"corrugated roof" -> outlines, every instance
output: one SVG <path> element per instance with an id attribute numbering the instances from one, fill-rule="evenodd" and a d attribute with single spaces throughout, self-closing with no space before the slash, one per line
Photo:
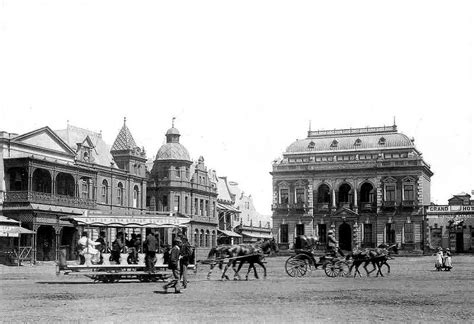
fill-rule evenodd
<path id="1" fill-rule="evenodd" d="M 56 130 L 55 133 L 64 141 L 75 151 L 77 151 L 77 143 L 83 143 L 88 135 L 94 147 L 92 150 L 93 163 L 109 167 L 111 166 L 111 162 L 114 162 L 113 158 L 110 152 L 110 146 L 103 141 L 101 134 L 85 129 L 69 125 L 68 125 L 67 129 L 61 130 Z M 116 168 L 115 164 L 113 168 Z"/>

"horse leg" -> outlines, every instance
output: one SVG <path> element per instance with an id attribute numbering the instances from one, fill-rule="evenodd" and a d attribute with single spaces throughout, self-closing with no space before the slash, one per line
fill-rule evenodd
<path id="1" fill-rule="evenodd" d="M 264 279 L 266 279 L 267 275 L 266 267 L 265 266 L 261 260 L 259 260 L 255 262 L 260 265 L 263 269 L 264 273 Z M 256 275 L 256 271 L 255 269 L 256 278 L 258 278 L 257 273 Z"/>
<path id="2" fill-rule="evenodd" d="M 225 279 L 230 280 L 228 276 L 227 277 L 226 273 L 229 267 L 232 263 L 232 260 L 230 260 L 226 265 L 223 270 L 221 278 L 222 281 L 225 277 Z"/>
<path id="3" fill-rule="evenodd" d="M 216 264 L 217 263 L 211 263 L 209 272 L 208 272 L 207 276 L 207 280 L 210 280 L 211 276 L 211 275 Z"/>
<path id="4" fill-rule="evenodd" d="M 234 280 L 238 280 L 236 278 L 237 276 L 240 281 L 241 279 L 241 278 L 239 274 L 239 270 L 240 271 L 242 267 L 245 262 L 244 260 L 241 260 L 237 269 L 236 271 L 235 269 L 235 265 L 237 261 L 234 261 L 233 264 L 234 276 Z"/>

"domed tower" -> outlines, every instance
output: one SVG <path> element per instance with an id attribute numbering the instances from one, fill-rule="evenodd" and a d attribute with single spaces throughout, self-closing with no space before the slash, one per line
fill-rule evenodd
<path id="1" fill-rule="evenodd" d="M 190 158 L 188 150 L 179 142 L 180 134 L 179 130 L 174 127 L 174 117 L 172 126 L 166 133 L 166 143 L 161 146 L 156 156 L 151 173 L 151 182 L 148 190 L 149 196 L 149 208 L 152 210 L 171 212 L 178 212 L 184 214 L 188 213 L 187 203 L 186 198 L 180 193 L 183 189 L 190 188 L 191 175 L 190 170 L 193 163 Z"/>

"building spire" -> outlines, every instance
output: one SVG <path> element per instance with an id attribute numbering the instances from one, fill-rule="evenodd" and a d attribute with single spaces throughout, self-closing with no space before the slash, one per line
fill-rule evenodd
<path id="1" fill-rule="evenodd" d="M 172 128 L 174 128 L 174 124 L 176 117 L 172 117 Z"/>
<path id="2" fill-rule="evenodd" d="M 125 127 L 126 123 L 127 118 L 125 116 L 124 118 L 124 125 Z"/>

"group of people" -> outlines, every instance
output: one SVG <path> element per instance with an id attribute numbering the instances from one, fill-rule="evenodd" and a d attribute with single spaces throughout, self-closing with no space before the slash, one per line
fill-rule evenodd
<path id="1" fill-rule="evenodd" d="M 444 251 L 442 247 L 438 247 L 438 252 L 434 255 L 436 256 L 435 265 L 436 269 L 441 270 L 439 269 L 444 269 L 448 271 L 452 270 L 452 259 L 451 252 L 449 248 L 445 248 Z"/>
<path id="2" fill-rule="evenodd" d="M 187 239 L 185 235 L 179 235 L 173 240 L 173 244 L 172 248 L 168 252 L 166 258 L 168 258 L 168 267 L 172 272 L 173 279 L 162 287 L 166 294 L 169 288 L 174 288 L 176 293 L 181 293 L 181 288 L 186 289 L 188 284 L 187 275 L 187 270 L 188 266 L 192 261 L 193 255 L 193 251 L 192 247 Z"/>

